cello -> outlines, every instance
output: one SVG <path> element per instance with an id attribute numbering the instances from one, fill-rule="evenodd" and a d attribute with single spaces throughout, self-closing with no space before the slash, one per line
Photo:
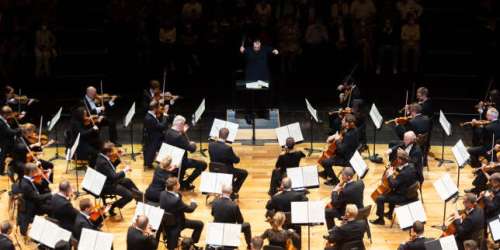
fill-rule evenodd
<path id="1" fill-rule="evenodd" d="M 395 160 L 388 165 L 384 171 L 382 178 L 379 184 L 376 189 L 372 192 L 371 197 L 374 202 L 380 196 L 388 193 L 392 190 L 391 189 L 389 182 L 389 178 L 394 178 L 398 175 L 397 169 L 392 176 L 388 176 L 388 173 L 387 175 L 389 169 L 396 169 L 397 165 L 397 161 Z"/>

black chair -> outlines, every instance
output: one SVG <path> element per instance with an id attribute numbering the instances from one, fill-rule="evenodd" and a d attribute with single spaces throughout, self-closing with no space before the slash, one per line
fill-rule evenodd
<path id="1" fill-rule="evenodd" d="M 364 244 L 362 240 L 355 240 L 357 241 L 352 241 L 344 243 L 341 247 L 340 250 L 365 250 L 365 248 Z"/>
<path id="2" fill-rule="evenodd" d="M 358 209 L 358 214 L 356 218 L 356 220 L 363 220 L 365 223 L 367 227 L 367 231 L 366 232 L 371 244 L 372 242 L 372 238 L 370 226 L 370 223 L 368 223 L 368 217 L 370 216 L 372 205 L 368 205 L 363 208 Z"/>
<path id="3" fill-rule="evenodd" d="M 285 249 L 279 246 L 267 245 L 263 247 L 263 250 L 285 250 Z"/>

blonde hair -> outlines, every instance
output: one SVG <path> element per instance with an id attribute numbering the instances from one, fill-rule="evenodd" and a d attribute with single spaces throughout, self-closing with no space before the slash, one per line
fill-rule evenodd
<path id="1" fill-rule="evenodd" d="M 270 221 L 271 226 L 273 230 L 278 230 L 282 229 L 283 224 L 284 225 L 286 218 L 285 214 L 282 212 L 276 212 Z"/>
<path id="2" fill-rule="evenodd" d="M 355 218 L 358 214 L 358 207 L 357 209 L 356 205 L 352 204 L 348 204 L 346 205 L 345 214 L 351 216 L 349 217 Z"/>

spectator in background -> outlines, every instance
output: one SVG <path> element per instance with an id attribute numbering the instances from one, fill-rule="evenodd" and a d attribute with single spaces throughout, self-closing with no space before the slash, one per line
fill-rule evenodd
<path id="1" fill-rule="evenodd" d="M 160 50 L 159 57 L 160 55 L 159 62 L 162 69 L 165 67 L 169 67 L 170 71 L 175 71 L 176 48 L 177 34 L 177 30 L 175 26 L 172 22 L 166 22 L 160 27 L 159 34 L 159 52 Z"/>
<path id="2" fill-rule="evenodd" d="M 272 17 L 272 9 L 271 4 L 269 4 L 268 0 L 259 0 L 256 5 L 254 10 L 255 16 L 256 21 L 259 26 L 263 28 L 267 28 L 268 27 Z"/>
<path id="3" fill-rule="evenodd" d="M 50 76 L 50 68 L 51 60 L 57 56 L 57 53 L 55 49 L 56 39 L 52 32 L 48 29 L 46 24 L 42 24 L 39 30 L 36 31 L 35 50 L 36 63 L 35 68 L 35 75 L 37 78 L 48 77 Z"/>
<path id="4" fill-rule="evenodd" d="M 200 65 L 198 57 L 198 53 L 197 48 L 199 37 L 198 32 L 194 31 L 193 24 L 186 24 L 181 34 L 180 41 L 182 45 L 182 57 L 183 64 L 186 68 L 185 69 L 190 76 L 194 71 L 196 67 L 197 69 Z"/>
<path id="5" fill-rule="evenodd" d="M 291 17 L 289 16 L 284 18 L 284 20 L 279 30 L 279 47 L 282 55 L 281 60 L 281 67 L 284 74 L 288 73 L 292 73 L 296 71 L 296 62 L 297 56 L 301 54 L 302 50 L 300 44 L 300 30 L 296 21 Z"/>
<path id="6" fill-rule="evenodd" d="M 372 52 L 374 40 L 373 35 L 373 26 L 366 21 L 365 19 L 361 19 L 353 26 L 354 30 L 353 29 L 353 34 L 356 48 L 358 53 L 359 59 L 365 72 L 372 68 L 373 64 L 373 59 Z"/>
<path id="7" fill-rule="evenodd" d="M 182 16 L 184 21 L 186 22 L 195 23 L 201 19 L 202 15 L 202 7 L 201 3 L 197 0 L 190 0 L 184 4 L 182 8 Z"/>
<path id="8" fill-rule="evenodd" d="M 397 2 L 396 6 L 398 11 L 399 11 L 401 20 L 408 20 L 409 16 L 413 15 L 415 19 L 419 19 L 422 14 L 423 10 L 422 6 L 415 1 L 417 0 L 401 0 Z"/>
<path id="9" fill-rule="evenodd" d="M 391 19 L 387 18 L 384 22 L 383 27 L 380 28 L 377 35 L 378 49 L 378 53 L 376 74 L 380 74 L 383 63 L 387 53 L 390 53 L 392 59 L 391 63 L 392 69 L 393 74 L 397 74 L 398 61 L 399 55 L 398 51 L 400 50 L 398 45 L 399 41 L 400 33 L 396 31 Z"/>
<path id="10" fill-rule="evenodd" d="M 365 20 L 365 21 L 373 19 L 373 18 L 376 13 L 376 9 L 374 3 L 370 0 L 354 0 L 351 5 L 350 11 L 353 19 L 356 21 Z"/>
<path id="11" fill-rule="evenodd" d="M 345 0 L 332 0 L 331 8 L 330 13 L 332 21 L 335 22 L 340 18 L 344 19 L 350 15 L 350 9 L 349 2 Z"/>
<path id="12" fill-rule="evenodd" d="M 326 26 L 318 19 L 310 18 L 310 23 L 306 30 L 305 36 L 306 50 L 307 58 L 307 62 L 310 68 L 313 69 L 317 68 L 318 63 L 322 61 L 325 47 L 329 39 L 329 37 Z"/>
<path id="13" fill-rule="evenodd" d="M 410 53 L 412 57 L 411 63 L 412 61 L 412 72 L 415 73 L 418 71 L 420 52 L 420 25 L 416 21 L 414 15 L 409 15 L 407 23 L 402 26 L 401 34 L 402 50 L 402 68 L 403 72 L 408 72 L 408 65 L 410 61 L 409 57 Z"/>

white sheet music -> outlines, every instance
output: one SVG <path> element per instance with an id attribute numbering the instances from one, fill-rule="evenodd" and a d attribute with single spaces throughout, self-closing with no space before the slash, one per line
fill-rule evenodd
<path id="1" fill-rule="evenodd" d="M 293 202 L 291 204 L 291 218 L 292 224 L 321 224 L 325 222 L 325 213 L 324 215 L 325 203 L 321 199 L 317 201 L 313 201 Z"/>
<path id="2" fill-rule="evenodd" d="M 411 203 L 404 206 L 397 207 L 395 211 L 398 220 L 398 224 L 399 224 L 401 229 L 405 229 L 411 227 L 415 221 L 425 222 L 427 220 L 426 216 L 425 211 L 421 202 L 422 201 L 417 201 Z"/>
<path id="3" fill-rule="evenodd" d="M 158 207 L 152 206 L 138 201 L 134 215 L 132 218 L 132 222 L 133 224 L 139 215 L 144 215 L 149 219 L 149 223 L 154 230 L 158 231 L 159 228 L 164 214 L 164 210 Z"/>
<path id="4" fill-rule="evenodd" d="M 218 138 L 220 128 L 226 128 L 229 130 L 229 134 L 227 140 L 228 141 L 233 143 L 236 138 L 239 126 L 239 124 L 227 121 L 222 120 L 215 118 L 210 131 L 209 137 L 214 138 Z"/>
<path id="5" fill-rule="evenodd" d="M 222 189 L 223 185 L 232 186 L 233 176 L 232 174 L 217 173 L 211 172 L 203 172 L 201 176 L 200 191 L 203 193 L 216 194 L 220 194 L 222 193 Z"/>
<path id="6" fill-rule="evenodd" d="M 224 235 L 224 224 L 222 223 L 208 223 L 207 226 L 207 230 L 206 243 L 209 245 L 216 245 L 220 246 L 222 243 Z"/>
<path id="7" fill-rule="evenodd" d="M 317 166 L 313 165 L 309 165 L 311 166 L 298 167 L 288 168 L 286 169 L 287 175 L 291 180 L 293 189 L 306 188 L 315 187 L 319 187 L 319 180 Z"/>
<path id="8" fill-rule="evenodd" d="M 464 166 L 464 165 L 470 157 L 469 153 L 468 153 L 466 148 L 461 139 L 452 147 L 452 151 L 457 162 L 457 163 L 460 167 Z"/>
<path id="9" fill-rule="evenodd" d="M 500 220 L 497 216 L 496 219 L 491 221 L 488 223 L 492 237 L 495 242 L 500 240 Z"/>
<path id="10" fill-rule="evenodd" d="M 207 236 L 206 241 L 207 245 L 220 246 L 239 247 L 240 243 L 241 224 L 222 223 L 207 223 Z"/>
<path id="11" fill-rule="evenodd" d="M 288 168 L 286 169 L 287 177 L 290 178 L 292 186 L 293 189 L 300 188 L 304 188 L 303 175 L 301 167 L 294 167 L 292 168 Z"/>
<path id="12" fill-rule="evenodd" d="M 75 141 L 72 146 L 69 152 L 68 160 L 72 160 L 75 154 L 79 144 L 80 138 L 80 134 L 79 132 L 75 140 Z"/>
<path id="13" fill-rule="evenodd" d="M 309 206 L 307 201 L 303 201 L 305 202 L 292 202 L 291 205 L 291 220 L 293 224 L 307 224 L 309 221 L 309 214 L 308 210 Z"/>
<path id="14" fill-rule="evenodd" d="M 443 201 L 446 201 L 458 193 L 458 189 L 456 185 L 451 178 L 451 176 L 447 173 L 444 174 L 444 175 L 433 183 L 434 187 L 436 190 L 438 194 Z"/>
<path id="15" fill-rule="evenodd" d="M 61 116 L 63 107 L 60 107 L 60 108 L 56 114 L 50 121 L 48 125 L 48 130 L 49 132 L 52 131 L 52 130 L 59 120 Z"/>
<path id="16" fill-rule="evenodd" d="M 161 162 L 166 158 L 164 157 L 170 156 L 172 159 L 172 165 L 174 165 L 179 168 L 180 168 L 182 164 L 182 160 L 185 152 L 185 150 L 168 144 L 166 143 L 162 143 L 162 145 L 156 158 L 156 161 Z"/>
<path id="17" fill-rule="evenodd" d="M 313 107 L 309 102 L 306 97 L 305 99 L 307 110 L 308 110 L 310 114 L 316 122 L 319 122 L 317 114 L 317 110 L 313 108 Z"/>
<path id="18" fill-rule="evenodd" d="M 355 151 L 355 152 L 351 158 L 350 161 L 350 163 L 357 175 L 361 178 L 363 178 L 365 175 L 368 169 L 368 166 L 361 156 L 358 151 Z"/>
<path id="19" fill-rule="evenodd" d="M 205 98 L 204 98 L 198 107 L 193 116 L 193 122 L 192 120 L 193 125 L 197 124 L 205 110 Z"/>
<path id="20" fill-rule="evenodd" d="M 292 137 L 296 143 L 304 140 L 301 130 L 300 126 L 301 125 L 297 122 L 291 124 L 277 128 L 275 130 L 277 136 L 278 142 L 280 146 L 284 146 L 286 144 L 286 140 L 288 137 Z"/>
<path id="21" fill-rule="evenodd" d="M 82 182 L 82 187 L 86 190 L 94 194 L 95 195 L 99 196 L 101 193 L 106 180 L 106 176 L 95 170 L 91 168 L 87 168 L 84 178 Z"/>
<path id="22" fill-rule="evenodd" d="M 245 86 L 248 89 L 256 89 L 269 88 L 269 83 L 261 80 L 257 80 L 259 81 L 250 82 L 246 83 Z"/>
<path id="23" fill-rule="evenodd" d="M 81 234 L 80 241 L 79 239 L 78 249 L 81 250 L 110 250 L 112 246 L 113 240 L 113 234 L 109 233 L 105 233 L 97 231 L 84 228 L 83 227 Z"/>
<path id="24" fill-rule="evenodd" d="M 451 125 L 444 114 L 442 110 L 440 110 L 439 121 L 441 125 L 447 136 L 450 136 L 451 134 Z"/>
<path id="25" fill-rule="evenodd" d="M 54 248 L 57 243 L 62 240 L 63 241 L 69 242 L 71 236 L 71 232 L 61 228 L 57 225 L 55 223 L 51 222 L 40 216 L 35 216 L 34 222 L 33 222 L 30 230 L 28 234 L 30 238 L 42 244 L 51 248 Z"/>
<path id="26" fill-rule="evenodd" d="M 136 111 L 136 103 L 134 102 L 129 110 L 126 115 L 124 121 L 124 127 L 128 127 L 134 116 Z"/>
<path id="27" fill-rule="evenodd" d="M 450 235 L 439 239 L 440 245 L 441 245 L 441 249 L 446 250 L 458 250 L 458 247 L 454 235 Z"/>
<path id="28" fill-rule="evenodd" d="M 376 128 L 376 129 L 380 129 L 382 125 L 383 119 L 383 118 L 375 104 L 376 103 L 373 103 L 370 110 L 369 114 L 371 118 L 371 119 L 374 124 Z"/>

